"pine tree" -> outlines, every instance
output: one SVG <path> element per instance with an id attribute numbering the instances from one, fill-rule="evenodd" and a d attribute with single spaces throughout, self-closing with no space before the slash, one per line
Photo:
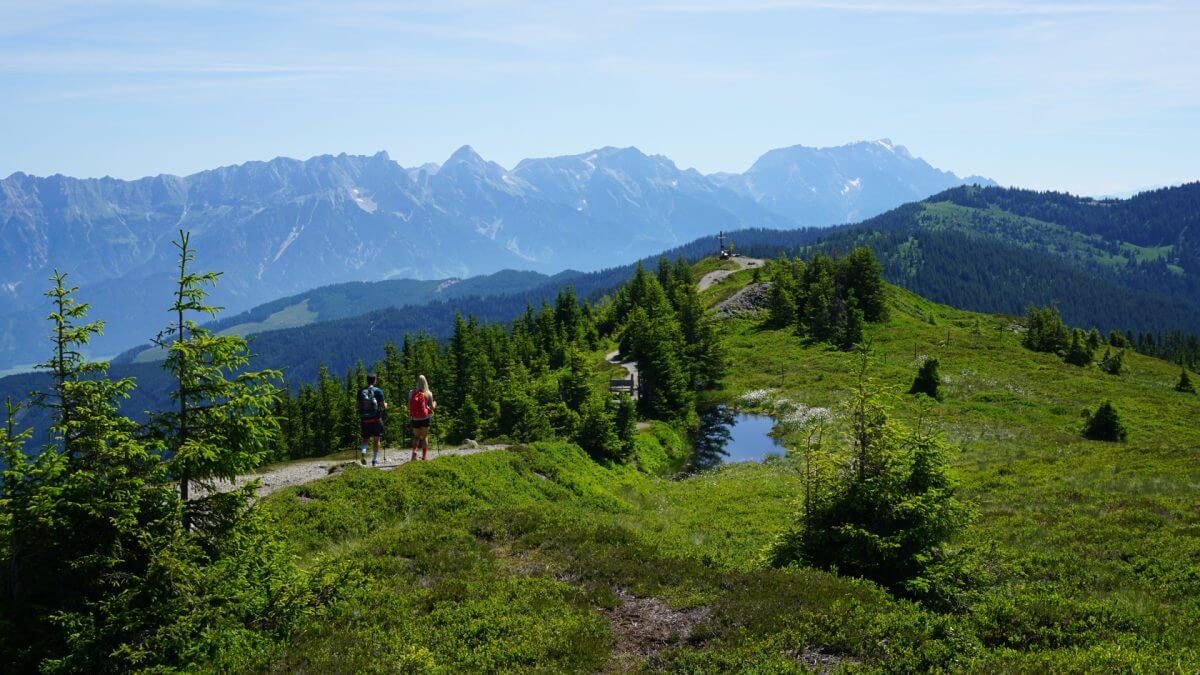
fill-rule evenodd
<path id="1" fill-rule="evenodd" d="M 829 342 L 837 333 L 837 325 L 834 319 L 836 291 L 832 262 L 823 256 L 816 256 L 806 270 L 804 299 L 804 308 L 800 318 L 802 330 L 802 334 L 817 342 Z"/>
<path id="2" fill-rule="evenodd" d="M 566 289 L 558 293 L 555 304 L 555 319 L 562 336 L 567 345 L 573 345 L 579 342 L 583 334 L 582 315 L 573 287 L 569 284 Z"/>
<path id="3" fill-rule="evenodd" d="M 1115 442 L 1124 442 L 1127 437 L 1127 430 L 1121 421 L 1118 413 L 1110 401 L 1106 400 L 1088 418 L 1083 429 L 1083 436 L 1091 440 Z"/>
<path id="4" fill-rule="evenodd" d="M 635 402 L 628 394 L 622 393 L 615 397 L 614 426 L 614 431 L 617 436 L 620 450 L 619 461 L 628 461 L 635 453 L 637 415 Z"/>
<path id="5" fill-rule="evenodd" d="M 455 418 L 456 422 L 452 429 L 451 441 L 458 442 L 468 439 L 479 439 L 481 427 L 481 413 L 472 396 L 468 395 Z"/>
<path id="6" fill-rule="evenodd" d="M 710 388 L 723 376 L 725 369 L 725 353 L 714 317 L 706 308 L 701 300 L 694 284 L 689 283 L 675 288 L 674 294 L 679 328 L 682 335 L 684 347 L 684 356 L 689 374 L 689 384 L 695 390 Z"/>
<path id="7" fill-rule="evenodd" d="M 792 290 L 792 278 L 786 267 L 777 264 L 772 279 L 772 285 L 768 299 L 768 309 L 767 326 L 773 328 L 782 328 L 794 325 L 797 321 L 796 302 Z"/>
<path id="8" fill-rule="evenodd" d="M 227 499 L 216 493 L 214 480 L 232 480 L 262 464 L 279 430 L 278 420 L 271 413 L 279 397 L 273 382 L 281 377 L 277 371 L 245 371 L 251 357 L 246 339 L 236 335 L 219 335 L 197 325 L 192 315 L 213 316 L 221 309 L 204 302 L 219 278 L 219 273 L 197 273 L 190 269 L 195 257 L 188 233 L 181 231 L 175 245 L 179 252 L 176 288 L 172 306 L 173 322 L 155 341 L 169 351 L 164 366 L 174 383 L 172 398 L 177 410 L 156 414 L 152 421 L 153 434 L 169 451 L 171 472 L 179 481 L 180 498 L 184 505 L 183 525 L 219 526 L 206 520 L 219 517 L 230 501 L 249 499 L 249 495 L 234 491 Z M 193 501 L 189 490 L 193 481 L 207 487 L 207 495 Z"/>
<path id="9" fill-rule="evenodd" d="M 65 286 L 65 276 L 56 272 L 52 278 L 52 357 L 41 367 L 51 372 L 52 390 L 34 398 L 52 411 L 52 444 L 35 457 L 26 457 L 19 449 L 29 435 L 15 432 L 12 402 L 6 406 L 7 421 L 0 437 L 6 467 L 0 510 L 0 544 L 8 563 L 3 572 L 7 594 L 0 621 L 9 631 L 2 649 L 17 649 L 0 657 L 14 672 L 47 668 L 52 657 L 58 670 L 83 672 L 114 669 L 111 652 L 137 632 L 122 625 L 108 626 L 104 616 L 110 598 L 135 586 L 144 578 L 153 556 L 174 537 L 178 529 L 177 502 L 157 454 L 144 441 L 136 424 L 119 413 L 120 403 L 132 393 L 135 384 L 129 378 L 113 381 L 107 377 L 107 363 L 84 360 L 80 351 L 103 324 L 83 323 L 89 306 L 75 301 L 75 288 Z"/>
<path id="10" fill-rule="evenodd" d="M 641 395 L 638 402 L 643 414 L 651 418 L 667 420 L 687 420 L 695 414 L 695 394 L 689 383 L 689 375 L 684 357 L 683 337 L 673 316 L 669 313 L 651 318 L 638 345 L 637 357 L 641 382 Z"/>
<path id="11" fill-rule="evenodd" d="M 1186 367 L 1181 367 L 1180 377 L 1179 380 L 1175 386 L 1176 391 L 1184 393 L 1196 393 L 1195 388 L 1190 378 Z"/>
<path id="12" fill-rule="evenodd" d="M 927 598 L 950 594 L 938 586 L 935 565 L 948 563 L 944 545 L 969 519 L 969 511 L 955 498 L 955 487 L 949 477 L 947 451 L 941 439 L 910 430 L 891 420 L 880 399 L 881 391 L 867 376 L 865 354 L 858 370 L 858 379 L 844 414 L 848 447 L 830 451 L 815 443 L 806 453 L 806 492 L 796 528 L 779 539 L 769 554 L 772 565 L 785 566 L 796 562 L 826 569 L 836 568 L 841 574 L 868 578 L 909 597 Z"/>
<path id="13" fill-rule="evenodd" d="M 938 371 L 939 361 L 935 358 L 926 358 L 919 368 L 917 374 L 909 391 L 910 394 L 924 394 L 938 401 L 943 400 L 940 391 L 940 377 Z"/>
<path id="14" fill-rule="evenodd" d="M 1107 347 L 1102 358 L 1099 362 L 1099 368 L 1104 372 L 1111 375 L 1120 375 L 1124 370 L 1124 363 L 1125 349 L 1120 350 L 1114 354 Z"/>
<path id="15" fill-rule="evenodd" d="M 1031 306 L 1027 313 L 1027 329 L 1023 341 L 1024 346 L 1033 351 L 1055 353 L 1064 352 L 1070 346 L 1071 335 L 1066 326 L 1061 319 L 1056 304 L 1048 307 L 1038 309 Z"/>
<path id="16" fill-rule="evenodd" d="M 1079 329 L 1076 329 L 1072 332 L 1070 344 L 1064 357 L 1064 361 L 1070 364 L 1081 367 L 1089 365 L 1093 359 L 1093 354 L 1088 346 L 1087 339 L 1083 332 Z"/>
<path id="17" fill-rule="evenodd" d="M 846 287 L 853 296 L 866 321 L 877 322 L 884 320 L 887 316 L 886 301 L 886 287 L 883 281 L 882 268 L 871 249 L 863 247 L 857 247 L 844 259 L 843 266 Z"/>
<path id="18" fill-rule="evenodd" d="M 576 443 L 594 459 L 611 461 L 619 459 L 621 454 L 621 442 L 617 434 L 613 412 L 604 397 L 594 395 L 587 398 L 580 411 L 580 420 L 576 435 Z"/>
<path id="19" fill-rule="evenodd" d="M 838 346 L 845 350 L 853 349 L 862 342 L 864 326 L 864 313 L 859 307 L 856 298 L 852 294 L 848 299 L 844 315 L 844 319 L 839 331 Z"/>
<path id="20" fill-rule="evenodd" d="M 571 409 L 580 410 L 591 392 L 587 362 L 577 349 L 569 349 L 567 355 L 565 370 L 559 377 L 559 389 L 562 400 Z"/>
<path id="21" fill-rule="evenodd" d="M 1096 328 L 1092 328 L 1087 335 L 1087 347 L 1093 352 L 1098 349 L 1102 343 L 1102 339 L 1100 333 Z"/>
<path id="22" fill-rule="evenodd" d="M 78 287 L 68 287 L 66 283 L 67 275 L 55 270 L 50 279 L 54 286 L 43 295 L 51 300 L 54 310 L 48 317 L 53 326 L 51 337 L 53 351 L 50 358 L 36 367 L 49 373 L 53 383 L 52 391 L 41 394 L 38 398 L 39 404 L 51 410 L 56 421 L 52 431 L 68 461 L 74 461 L 78 451 L 76 439 L 87 432 L 84 421 L 77 419 L 75 410 L 92 391 L 92 385 L 81 384 L 81 380 L 106 368 L 106 364 L 86 361 L 79 350 L 88 344 L 93 336 L 103 332 L 103 322 L 81 323 L 90 308 L 88 304 L 78 302 L 75 297 Z"/>

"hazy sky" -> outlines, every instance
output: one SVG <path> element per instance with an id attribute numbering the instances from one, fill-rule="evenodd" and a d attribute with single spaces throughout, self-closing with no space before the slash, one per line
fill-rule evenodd
<path id="1" fill-rule="evenodd" d="M 1187 1 L 859 0 L 611 0 L 594 3 L 444 0 L 438 2 L 185 0 L 0 0 L 0 177 L 15 171 L 129 178 L 162 172 L 183 173 L 252 159 L 385 149 L 405 166 L 442 160 L 463 143 L 507 167 L 524 157 L 574 153 L 604 145 L 634 145 L 704 171 L 742 171 L 769 148 L 795 144 L 828 145 L 887 136 L 941 168 L 990 176 L 1005 184 L 1097 194 L 1200 179 L 1200 3 Z"/>

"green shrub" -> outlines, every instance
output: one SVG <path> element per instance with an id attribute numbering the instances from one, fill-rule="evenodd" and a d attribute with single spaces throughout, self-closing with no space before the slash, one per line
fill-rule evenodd
<path id="1" fill-rule="evenodd" d="M 1057 353 L 1065 351 L 1070 344 L 1071 334 L 1061 319 L 1057 306 L 1052 306 L 1041 308 L 1030 307 L 1027 313 L 1027 329 L 1023 341 L 1024 346 L 1031 350 L 1040 352 Z"/>
<path id="2" fill-rule="evenodd" d="M 1181 371 L 1179 380 L 1175 386 L 1175 390 L 1184 393 L 1195 393 L 1195 388 L 1188 374 L 1186 367 L 1181 367 Z"/>
<path id="3" fill-rule="evenodd" d="M 1072 334 L 1069 346 L 1063 360 L 1069 364 L 1081 367 L 1089 365 L 1093 360 L 1093 352 L 1083 331 L 1079 329 L 1075 329 Z"/>
<path id="4" fill-rule="evenodd" d="M 880 392 L 867 380 L 865 355 L 845 416 L 851 443 L 845 457 L 811 446 L 805 459 L 805 491 L 799 526 L 779 539 L 770 554 L 772 565 L 783 566 L 797 562 L 849 575 L 871 579 L 898 593 L 919 597 L 947 596 L 947 590 L 936 586 L 936 579 L 950 576 L 935 568 L 947 562 L 945 544 L 968 520 L 967 508 L 955 498 L 955 488 L 949 477 L 945 446 L 938 438 L 912 431 L 891 420 L 879 400 Z"/>
<path id="5" fill-rule="evenodd" d="M 940 385 L 940 377 L 938 373 L 939 360 L 935 358 L 927 358 L 921 365 L 909 391 L 910 394 L 924 394 L 936 400 L 941 400 L 942 396 L 939 389 Z"/>
<path id="6" fill-rule="evenodd" d="M 1093 440 L 1116 442 L 1124 442 L 1127 437 L 1127 430 L 1121 421 L 1118 413 L 1110 401 L 1106 400 L 1088 418 L 1084 426 L 1083 433 L 1084 437 Z"/>
<path id="7" fill-rule="evenodd" d="M 1098 364 L 1100 369 L 1104 372 L 1111 375 L 1121 375 L 1124 371 L 1124 362 L 1125 350 L 1123 349 L 1113 354 L 1110 350 L 1106 349 L 1104 354 Z"/>

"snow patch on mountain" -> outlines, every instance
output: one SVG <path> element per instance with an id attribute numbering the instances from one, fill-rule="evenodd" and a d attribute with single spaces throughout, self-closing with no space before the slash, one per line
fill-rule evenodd
<path id="1" fill-rule="evenodd" d="M 277 262 L 283 254 L 297 238 L 303 228 L 293 227 L 286 238 L 280 246 L 272 259 L 272 263 Z M 262 272 L 260 268 L 259 276 L 260 280 Z"/>
<path id="2" fill-rule="evenodd" d="M 356 188 L 351 188 L 351 194 L 352 198 L 358 207 L 367 213 L 374 213 L 378 208 L 376 203 L 370 198 L 365 196 Z"/>

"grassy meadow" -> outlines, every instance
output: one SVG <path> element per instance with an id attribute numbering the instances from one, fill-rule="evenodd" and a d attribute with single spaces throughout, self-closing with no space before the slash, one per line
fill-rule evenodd
<path id="1" fill-rule="evenodd" d="M 764 550 L 795 521 L 800 482 L 796 457 L 734 465 L 672 481 L 687 448 L 680 431 L 655 422 L 639 431 L 636 466 L 599 466 L 572 444 L 553 442 L 410 465 L 388 473 L 353 468 L 342 475 L 275 493 L 263 502 L 304 564 L 344 576 L 340 597 L 264 669 L 313 672 L 616 671 L 715 672 L 889 671 L 1034 672 L 1195 672 L 1200 664 L 1200 398 L 1173 390 L 1179 367 L 1128 352 L 1125 375 L 1113 376 L 1021 348 L 1017 320 L 958 311 L 893 288 L 888 321 L 868 326 L 872 378 L 891 387 L 894 415 L 904 421 L 935 425 L 955 449 L 953 472 L 976 517 L 954 544 L 969 556 L 971 575 L 958 612 L 938 613 L 890 595 L 872 583 L 805 568 L 771 569 L 763 564 Z M 805 343 L 787 331 L 765 330 L 752 318 L 725 322 L 730 370 L 713 400 L 770 413 L 785 399 L 793 412 L 824 408 L 836 415 L 850 388 L 855 355 Z M 1084 412 L 1111 398 L 1130 430 L 1126 443 L 1085 442 L 1080 435 Z M 905 393 L 923 356 L 939 358 L 944 402 L 924 404 Z M 727 296 L 754 276 L 748 269 L 707 291 L 710 302 Z M 787 446 L 801 449 L 801 433 L 781 426 Z M 597 386 L 610 374 L 598 363 Z"/>

